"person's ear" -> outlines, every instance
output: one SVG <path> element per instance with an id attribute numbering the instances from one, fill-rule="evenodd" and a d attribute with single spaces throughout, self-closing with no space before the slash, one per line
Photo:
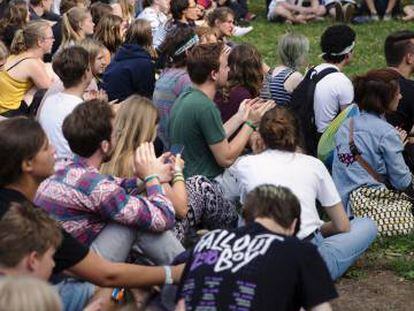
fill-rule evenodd
<path id="1" fill-rule="evenodd" d="M 110 142 L 107 140 L 105 140 L 101 142 L 101 146 L 100 146 L 103 153 L 106 154 L 109 152 L 110 148 Z"/>
<path id="2" fill-rule="evenodd" d="M 217 70 L 213 70 L 210 74 L 210 79 L 213 81 L 217 81 L 218 77 L 218 70 L 216 71 Z"/>
<path id="3" fill-rule="evenodd" d="M 26 266 L 25 268 L 32 273 L 35 271 L 37 271 L 39 266 L 39 255 L 36 251 L 32 251 L 32 252 L 28 254 L 25 260 L 26 260 Z"/>
<path id="4" fill-rule="evenodd" d="M 25 161 L 24 159 L 21 165 L 21 169 L 23 173 L 31 173 L 33 170 L 33 161 L 30 159 L 26 159 Z"/>
<path id="5" fill-rule="evenodd" d="M 414 53 L 409 52 L 409 53 L 406 54 L 405 58 L 405 62 L 409 65 L 410 65 L 414 64 Z"/>

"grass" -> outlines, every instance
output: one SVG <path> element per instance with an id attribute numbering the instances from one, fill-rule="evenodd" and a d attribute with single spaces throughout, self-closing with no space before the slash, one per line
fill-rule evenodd
<path id="1" fill-rule="evenodd" d="M 272 67 L 277 64 L 275 50 L 278 37 L 289 31 L 299 32 L 307 36 L 310 41 L 310 47 L 309 64 L 315 65 L 321 62 L 320 56 L 319 39 L 325 28 L 333 23 L 329 21 L 319 22 L 306 25 L 290 25 L 270 23 L 265 20 L 265 0 L 250 0 L 249 9 L 258 16 L 252 24 L 254 30 L 246 36 L 237 40 L 247 42 L 256 46 L 261 53 L 265 62 Z M 414 234 L 408 236 L 378 239 L 363 258 L 364 265 L 355 265 L 346 276 L 353 278 L 367 277 L 370 269 L 380 268 L 393 270 L 403 278 L 414 281 Z M 384 22 L 352 26 L 357 34 L 356 46 L 352 63 L 343 70 L 349 76 L 362 73 L 374 68 L 386 67 L 383 51 L 383 46 L 386 36 L 393 31 L 413 28 L 412 24 L 398 21 Z"/>

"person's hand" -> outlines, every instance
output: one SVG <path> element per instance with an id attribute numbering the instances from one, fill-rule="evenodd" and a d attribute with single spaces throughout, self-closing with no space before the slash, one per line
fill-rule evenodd
<path id="1" fill-rule="evenodd" d="M 104 101 L 108 101 L 108 97 L 105 91 L 104 90 L 100 90 L 96 91 L 97 90 L 90 90 L 92 91 L 85 92 L 83 96 L 83 99 L 86 101 L 96 99 Z"/>
<path id="2" fill-rule="evenodd" d="M 159 175 L 161 184 L 162 183 L 168 183 L 172 180 L 173 176 L 174 168 L 173 162 L 169 161 L 170 157 L 171 159 L 171 153 L 169 152 L 167 152 L 163 154 L 158 158 L 161 163 L 165 164 L 161 173 Z"/>
<path id="3" fill-rule="evenodd" d="M 255 131 L 252 134 L 250 137 L 249 141 L 253 154 L 258 154 L 265 150 L 266 148 L 266 147 L 262 138 L 259 133 Z"/>
<path id="4" fill-rule="evenodd" d="M 276 105 L 273 100 L 268 100 L 266 101 L 261 101 L 263 102 L 259 105 L 256 103 L 252 105 L 248 118 L 248 120 L 252 122 L 255 126 L 258 126 L 260 122 L 263 115 L 269 110 L 275 107 Z"/>
<path id="5" fill-rule="evenodd" d="M 258 98 L 253 98 L 255 99 L 244 99 L 239 106 L 239 108 L 236 114 L 242 122 L 249 120 L 249 115 L 253 107 L 258 107 L 264 102 L 262 99 Z"/>
<path id="6" fill-rule="evenodd" d="M 167 157 L 167 154 L 160 156 L 162 157 L 156 158 L 153 143 L 144 142 L 137 148 L 135 152 L 134 161 L 135 175 L 139 178 L 143 180 L 148 176 L 156 174 L 160 177 L 160 182 L 169 182 L 172 177 L 172 165 L 169 163 L 164 163 Z"/>
<path id="7" fill-rule="evenodd" d="M 174 165 L 174 173 L 181 172 L 183 171 L 185 165 L 185 161 L 182 159 L 181 154 L 177 154 L 176 156 L 172 155 L 170 158 L 171 163 L 175 164 Z"/>
<path id="8" fill-rule="evenodd" d="M 403 129 L 399 127 L 395 127 L 395 128 L 397 131 L 404 146 L 405 145 L 406 145 L 408 141 L 407 140 L 407 136 L 408 136 L 407 132 Z"/>

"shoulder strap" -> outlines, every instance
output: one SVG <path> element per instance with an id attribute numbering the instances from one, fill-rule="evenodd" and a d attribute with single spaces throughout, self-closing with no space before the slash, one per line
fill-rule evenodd
<path id="1" fill-rule="evenodd" d="M 6 68 L 6 72 L 7 72 L 15 67 L 25 60 L 30 59 L 34 59 L 34 57 L 26 57 L 18 61 L 10 67 L 7 69 Z"/>
<path id="2" fill-rule="evenodd" d="M 329 68 L 326 68 L 321 71 L 313 76 L 312 77 L 312 78 L 316 84 L 317 83 L 325 77 L 330 74 L 338 71 L 337 69 L 332 67 L 327 67 Z"/>
<path id="3" fill-rule="evenodd" d="M 349 147 L 352 154 L 359 164 L 377 181 L 381 183 L 385 182 L 381 175 L 376 172 L 372 167 L 361 155 L 361 153 L 355 144 L 354 139 L 354 120 L 352 117 L 350 120 L 349 128 L 350 126 L 349 139 Z"/>

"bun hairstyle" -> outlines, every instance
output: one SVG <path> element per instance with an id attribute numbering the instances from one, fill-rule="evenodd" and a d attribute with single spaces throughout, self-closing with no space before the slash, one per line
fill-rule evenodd
<path id="1" fill-rule="evenodd" d="M 389 106 L 393 101 L 399 90 L 399 81 L 398 83 L 399 76 L 398 72 L 392 69 L 377 69 L 368 71 L 366 74 L 357 76 L 353 79 L 355 94 L 355 101 L 362 110 L 369 112 L 373 112 L 378 114 L 382 114 L 389 111 Z"/>
<path id="2" fill-rule="evenodd" d="M 299 142 L 299 136 L 297 120 L 291 112 L 287 108 L 276 106 L 276 107 L 266 112 L 262 118 L 259 129 L 259 132 L 264 142 L 268 148 L 277 150 L 295 152 Z"/>
<path id="3" fill-rule="evenodd" d="M 11 45 L 10 52 L 13 55 L 17 55 L 28 50 L 37 46 L 39 40 L 43 39 L 45 35 L 45 30 L 51 26 L 47 22 L 42 20 L 36 20 L 30 22 L 23 27 L 23 29 L 18 30 L 15 35 Z"/>

